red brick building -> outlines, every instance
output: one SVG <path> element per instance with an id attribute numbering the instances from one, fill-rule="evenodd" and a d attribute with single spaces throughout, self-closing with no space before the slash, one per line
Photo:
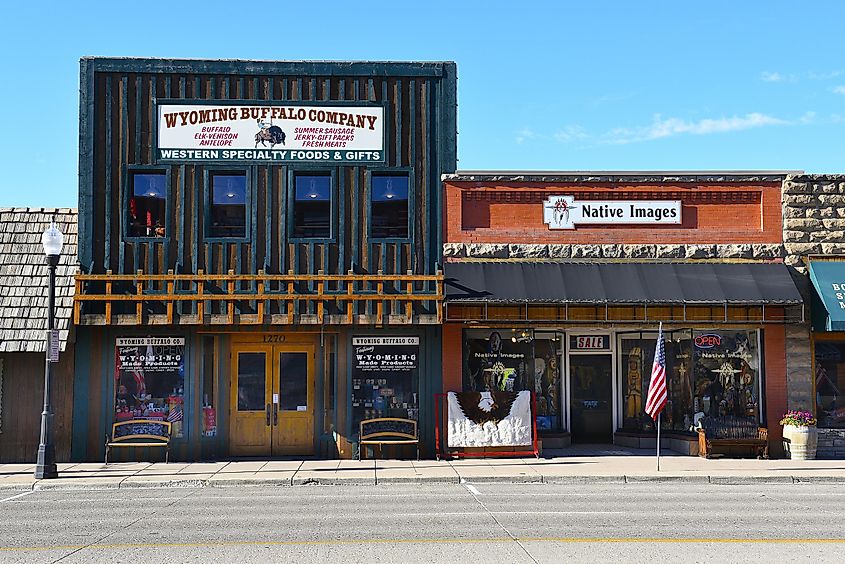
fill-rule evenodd
<path id="1" fill-rule="evenodd" d="M 698 451 L 693 429 L 702 417 L 728 417 L 757 421 L 768 428 L 773 455 L 781 449 L 778 420 L 787 408 L 786 328 L 804 321 L 804 303 L 783 260 L 782 185 L 786 172 L 695 173 L 527 173 L 462 172 L 444 177 L 444 255 L 447 284 L 443 344 L 444 392 L 510 388 L 535 392 L 537 424 L 545 446 L 563 446 L 571 441 L 642 446 L 654 445 L 655 425 L 644 411 L 659 322 L 665 332 L 669 401 L 661 422 L 668 447 L 692 454 Z"/>

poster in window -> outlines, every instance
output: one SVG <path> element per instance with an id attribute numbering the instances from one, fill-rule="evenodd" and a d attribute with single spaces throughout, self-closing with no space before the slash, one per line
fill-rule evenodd
<path id="1" fill-rule="evenodd" d="M 115 390 L 115 422 L 141 418 L 168 421 L 172 423 L 172 437 L 183 437 L 184 403 L 184 377 L 185 339 L 181 337 L 132 337 L 116 339 Z"/>
<path id="2" fill-rule="evenodd" d="M 355 427 L 362 420 L 386 417 L 397 417 L 417 420 L 419 411 L 418 393 L 419 337 L 415 336 L 357 336 L 352 339 L 353 358 L 352 367 L 352 399 L 353 421 Z"/>

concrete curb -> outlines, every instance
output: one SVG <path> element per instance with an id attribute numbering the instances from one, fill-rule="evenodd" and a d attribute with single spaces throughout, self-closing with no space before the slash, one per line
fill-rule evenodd
<path id="1" fill-rule="evenodd" d="M 791 484 L 845 484 L 845 476 L 738 475 L 536 475 L 470 476 L 403 476 L 381 477 L 376 473 L 372 478 L 350 477 L 297 477 L 295 473 L 290 479 L 235 478 L 231 479 L 174 479 L 148 480 L 137 477 L 106 481 L 80 479 L 71 483 L 65 482 L 37 481 L 28 483 L 0 484 L 0 492 L 9 493 L 32 491 L 71 491 L 94 490 L 171 488 L 220 488 L 265 486 L 272 487 L 285 487 L 314 485 L 341 486 L 354 486 L 404 484 L 459 484 L 463 483 L 478 484 L 484 483 L 577 485 L 590 484 L 625 484 L 680 483 L 720 485 Z"/>
<path id="2" fill-rule="evenodd" d="M 648 483 L 652 482 L 671 483 L 696 483 L 703 484 L 710 483 L 710 477 L 706 475 L 662 475 L 658 476 L 646 475 L 624 475 L 625 483 Z"/>

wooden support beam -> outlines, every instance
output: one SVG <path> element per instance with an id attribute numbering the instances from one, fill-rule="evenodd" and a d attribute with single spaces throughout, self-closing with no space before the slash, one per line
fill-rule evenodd
<path id="1" fill-rule="evenodd" d="M 172 324 L 173 320 L 174 300 L 169 300 L 166 305 L 166 318 L 168 324 Z M 166 293 L 170 296 L 174 296 L 174 282 L 172 278 L 166 282 Z M 168 275 L 173 276 L 173 270 L 168 270 Z"/>
<path id="2" fill-rule="evenodd" d="M 262 277 L 264 276 L 264 271 L 259 269 L 258 273 L 260 278 L 259 279 L 257 289 L 257 294 L 259 298 L 256 305 L 257 311 L 257 324 L 264 324 L 265 308 L 265 304 L 264 300 L 260 298 L 264 295 L 265 283 Z"/>
<path id="3" fill-rule="evenodd" d="M 293 299 L 288 299 L 287 304 L 287 324 L 293 324 L 294 320 L 294 309 L 295 303 Z M 288 296 L 294 296 L 294 283 L 293 279 L 289 279 L 287 286 L 287 292 Z M 291 276 L 293 274 L 293 270 L 289 270 L 288 272 Z"/>
<path id="4" fill-rule="evenodd" d="M 105 315 L 107 324 L 112 324 L 112 304 L 111 300 L 107 297 L 105 304 Z M 107 270 L 106 273 L 107 277 L 105 285 L 105 295 L 107 296 L 111 296 L 113 287 L 111 278 L 112 270 Z"/>
<path id="5" fill-rule="evenodd" d="M 204 271 L 200 268 L 198 271 L 198 276 L 200 277 L 197 282 L 197 305 L 196 309 L 198 322 L 201 324 L 204 324 L 205 302 L 203 298 L 204 294 L 205 285 L 205 281 L 202 277 Z"/>
<path id="6" fill-rule="evenodd" d="M 408 321 L 411 321 L 413 317 L 413 301 L 409 300 L 406 303 L 406 317 Z M 412 296 L 414 292 L 414 284 L 413 280 L 409 278 L 406 284 L 406 296 Z M 412 275 L 412 271 L 408 270 L 406 274 L 410 277 Z"/>
<path id="7" fill-rule="evenodd" d="M 383 310 L 384 302 L 380 300 L 376 302 L 376 315 L 377 323 L 382 325 L 383 321 Z M 384 292 L 384 284 L 383 280 L 379 277 L 377 284 L 377 296 L 383 296 Z M 378 274 L 380 277 L 383 273 L 382 270 L 378 270 Z"/>
<path id="8" fill-rule="evenodd" d="M 74 325 L 79 325 L 80 321 L 81 311 L 81 302 L 77 300 L 74 300 Z M 75 280 L 75 291 L 74 296 L 80 296 L 82 293 L 82 281 L 78 276 Z"/>
<path id="9" fill-rule="evenodd" d="M 140 326 L 143 322 L 143 301 L 144 281 L 141 277 L 142 275 L 142 271 L 138 269 L 137 274 L 139 277 L 136 282 L 136 293 L 138 301 L 136 305 L 136 323 Z"/>
<path id="10" fill-rule="evenodd" d="M 230 299 L 227 301 L 227 318 L 229 324 L 234 324 L 234 303 L 233 296 L 234 298 L 235 289 L 234 270 L 228 270 L 230 277 L 227 284 L 227 295 Z"/>
<path id="11" fill-rule="evenodd" d="M 354 293 L 354 287 L 355 283 L 352 279 L 348 279 L 346 283 L 347 289 L 347 294 L 348 298 L 346 302 L 346 322 L 352 325 L 354 318 L 354 300 L 351 298 Z M 350 276 L 354 273 L 350 269 L 348 272 Z"/>
<path id="12" fill-rule="evenodd" d="M 320 279 L 317 284 L 317 312 L 318 322 L 322 325 L 324 318 L 324 280 Z M 323 276 L 325 272 L 322 270 L 318 270 L 318 275 Z"/>

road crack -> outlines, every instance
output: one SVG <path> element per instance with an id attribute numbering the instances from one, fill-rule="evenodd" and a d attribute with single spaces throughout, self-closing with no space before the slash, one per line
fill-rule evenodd
<path id="1" fill-rule="evenodd" d="M 511 540 L 515 542 L 531 561 L 538 564 L 538 561 L 523 544 L 520 539 L 513 534 L 501 522 L 496 516 L 484 503 L 480 498 L 480 492 L 475 487 L 465 482 L 463 485 L 474 499 L 488 515 L 504 532 Z"/>

